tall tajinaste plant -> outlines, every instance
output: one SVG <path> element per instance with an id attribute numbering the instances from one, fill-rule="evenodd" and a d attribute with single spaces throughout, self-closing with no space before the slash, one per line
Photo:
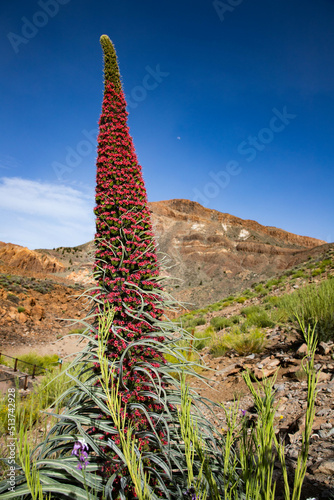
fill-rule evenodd
<path id="1" fill-rule="evenodd" d="M 150 443 L 144 431 L 156 426 L 157 417 L 163 406 L 150 395 L 152 384 L 163 385 L 161 380 L 156 380 L 158 372 L 149 369 L 159 367 L 164 361 L 162 354 L 152 347 L 152 338 L 160 343 L 164 340 L 163 336 L 154 334 L 157 330 L 157 323 L 162 315 L 161 287 L 157 279 L 159 272 L 144 181 L 127 124 L 127 115 L 125 97 L 122 89 L 115 50 L 109 38 L 103 34 L 101 41 L 104 54 L 104 95 L 99 125 L 96 194 L 96 234 L 95 275 L 98 286 L 95 295 L 97 313 L 101 313 L 112 305 L 114 312 L 113 324 L 106 343 L 106 357 L 115 362 L 121 361 L 116 368 L 116 373 L 119 378 L 119 393 L 123 404 L 126 408 L 128 422 L 135 428 L 139 451 L 150 447 Z M 117 466 L 104 461 L 101 470 L 103 474 L 111 474 L 117 472 Z M 96 362 L 96 373 L 100 368 Z M 144 342 L 148 337 L 150 345 Z M 107 446 L 102 450 L 107 453 Z M 160 437 L 163 439 L 163 430 Z M 112 438 L 117 440 L 117 435 Z"/>

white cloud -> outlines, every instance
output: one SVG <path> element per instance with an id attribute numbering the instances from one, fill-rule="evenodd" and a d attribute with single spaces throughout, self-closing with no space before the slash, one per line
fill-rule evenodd
<path id="1" fill-rule="evenodd" d="M 59 246 L 69 246 L 81 244 L 92 239 L 94 235 L 93 194 L 62 185 L 29 180 L 16 177 L 2 177 L 0 181 L 0 206 L 1 216 L 0 237 L 1 241 L 16 243 L 31 248 L 51 248 Z"/>

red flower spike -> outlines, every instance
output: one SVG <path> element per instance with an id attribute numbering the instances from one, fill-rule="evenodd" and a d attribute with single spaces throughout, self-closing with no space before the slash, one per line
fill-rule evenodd
<path id="1" fill-rule="evenodd" d="M 96 296 L 102 303 L 113 306 L 115 314 L 105 353 L 109 359 L 119 360 L 127 347 L 139 340 L 143 339 L 156 330 L 153 324 L 160 320 L 163 313 L 161 299 L 159 294 L 160 286 L 156 280 L 159 271 L 145 185 L 127 124 L 126 103 L 121 83 L 115 50 L 109 38 L 104 35 L 100 38 L 104 54 L 104 95 L 99 125 L 96 185 L 96 200 L 95 273 L 98 286 Z M 151 364 L 152 368 L 149 372 L 152 379 L 156 379 L 157 375 L 154 369 L 166 363 L 160 353 L 146 346 L 136 345 L 130 352 L 132 358 L 125 358 L 123 363 L 122 380 L 119 390 L 123 408 L 127 405 L 127 418 L 132 427 L 141 433 L 151 428 L 148 418 L 136 409 L 130 412 L 131 403 L 141 402 L 145 407 L 148 414 L 164 411 L 162 405 L 156 405 L 156 398 L 148 396 L 152 386 L 150 377 L 142 372 L 138 374 L 134 369 L 137 363 Z M 102 463 L 100 472 L 105 478 L 118 471 L 111 450 L 103 443 L 104 450 L 109 453 L 110 461 Z M 109 437 L 95 427 L 88 432 L 107 443 Z M 139 444 L 140 448 L 150 446 L 150 440 L 140 437 Z M 159 336 L 154 339 L 162 343 L 165 337 Z M 113 436 L 115 443 L 120 443 L 118 436 Z M 99 365 L 95 362 L 95 370 L 99 370 Z M 165 434 L 159 431 L 162 441 Z M 101 414 L 102 420 L 108 417 Z"/>

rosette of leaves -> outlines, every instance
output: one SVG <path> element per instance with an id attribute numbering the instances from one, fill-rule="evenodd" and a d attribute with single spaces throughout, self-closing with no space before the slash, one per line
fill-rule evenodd
<path id="1" fill-rule="evenodd" d="M 104 331 L 91 325 L 81 336 L 89 339 L 88 344 L 67 369 L 68 376 L 75 379 L 76 384 L 64 392 L 61 398 L 68 402 L 63 412 L 57 416 L 59 420 L 42 443 L 33 452 L 31 457 L 44 494 L 50 494 L 52 499 L 104 499 L 129 499 L 136 498 L 124 448 L 112 413 L 108 407 L 106 394 L 101 383 L 101 376 L 94 368 L 94 363 L 102 363 L 99 354 L 99 340 L 92 337 L 91 332 L 98 332 L 107 340 L 110 330 L 117 332 L 110 312 L 101 315 Z M 189 465 L 186 452 L 187 447 L 178 409 L 184 404 L 180 383 L 170 373 L 193 374 L 192 363 L 187 361 L 187 354 L 181 354 L 178 344 L 180 340 L 180 331 L 177 324 L 167 320 L 157 322 L 155 326 L 159 329 L 143 340 L 130 340 L 120 358 L 116 361 L 105 358 L 119 387 L 129 382 L 123 378 L 123 361 L 139 346 L 159 351 L 162 357 L 168 354 L 178 359 L 178 364 L 163 364 L 153 367 L 144 360 L 137 360 L 132 369 L 132 376 L 147 374 L 149 381 L 143 395 L 158 403 L 160 412 L 148 412 L 144 401 L 129 400 L 125 407 L 127 414 L 135 413 L 139 419 L 142 415 L 149 424 L 149 428 L 145 425 L 143 430 L 134 429 L 134 451 L 139 462 L 143 489 L 146 483 L 150 499 L 160 498 L 169 499 L 182 498 L 188 487 Z M 224 498 L 224 442 L 214 427 L 203 415 L 203 404 L 210 410 L 209 402 L 191 392 L 192 427 L 196 427 L 200 440 L 193 439 L 192 478 L 200 477 L 200 488 L 207 495 L 201 498 L 219 499 Z M 5 480 L 0 486 L 1 498 L 33 498 L 24 474 L 17 474 L 15 492 L 7 492 L 8 484 Z M 72 454 L 74 446 L 81 439 L 88 445 L 88 463 L 84 470 L 78 470 L 78 459 Z M 166 341 L 162 344 L 153 338 L 159 333 L 164 334 Z M 100 474 L 101 464 L 110 469 L 110 474 Z M 72 375 L 74 367 L 80 367 L 78 375 Z M 182 340 L 188 333 L 181 331 Z M 164 383 L 157 384 L 160 379 Z"/>

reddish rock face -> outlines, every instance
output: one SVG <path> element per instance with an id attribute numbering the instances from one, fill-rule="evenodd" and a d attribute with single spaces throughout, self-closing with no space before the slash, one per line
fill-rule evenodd
<path id="1" fill-rule="evenodd" d="M 326 242 L 312 238 L 296 235 L 278 228 L 263 226 L 255 221 L 241 219 L 235 216 L 202 207 L 199 203 L 181 199 L 149 203 L 154 231 L 158 243 L 161 257 L 166 253 L 169 257 L 169 275 L 181 279 L 173 289 L 173 293 L 178 299 L 192 303 L 196 307 L 219 300 L 229 294 L 246 288 L 256 281 L 267 279 L 305 260 L 318 247 Z"/>
<path id="2" fill-rule="evenodd" d="M 27 270 L 37 272 L 55 273 L 64 271 L 65 267 L 55 258 L 18 245 L 0 242 L 0 260 L 4 264 L 22 270 Z"/>

